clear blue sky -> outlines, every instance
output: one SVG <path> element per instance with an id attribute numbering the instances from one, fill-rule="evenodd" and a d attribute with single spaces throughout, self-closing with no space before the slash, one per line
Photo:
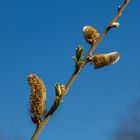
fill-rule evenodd
<path id="1" fill-rule="evenodd" d="M 31 122 L 28 109 L 30 92 L 26 79 L 28 74 L 35 73 L 42 78 L 47 86 L 48 99 L 47 104 L 48 108 L 52 105 L 54 96 L 54 85 L 58 82 L 65 84 L 74 70 L 74 63 L 71 56 L 75 54 L 75 49 L 79 44 L 83 45 L 86 52 L 90 46 L 86 44 L 83 38 L 82 27 L 86 25 L 90 25 L 96 27 L 100 33 L 103 31 L 117 11 L 117 6 L 123 3 L 124 0 L 105 0 L 107 1 L 99 0 L 39 0 L 0 0 L 0 84 L 0 100 L 1 111 L 0 120 L 0 135 L 4 137 L 4 140 L 29 140 L 35 129 L 35 125 Z M 76 139 L 85 140 L 111 140 L 113 132 L 118 128 L 118 118 L 126 113 L 129 109 L 140 97 L 140 26 L 140 16 L 139 12 L 140 0 L 131 0 L 131 2 L 119 20 L 120 24 L 119 28 L 111 30 L 96 49 L 95 53 L 108 53 L 112 51 L 117 51 L 121 53 L 121 59 L 117 64 L 102 69 L 94 70 L 91 65 L 87 65 L 75 81 L 64 100 L 64 102 L 55 113 L 43 131 L 39 139 L 40 140 L 78 140 Z"/>

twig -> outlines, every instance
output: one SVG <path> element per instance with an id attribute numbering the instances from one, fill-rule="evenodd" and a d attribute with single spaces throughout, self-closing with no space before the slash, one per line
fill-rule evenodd
<path id="1" fill-rule="evenodd" d="M 91 47 L 85 57 L 83 61 L 82 60 L 82 64 L 77 71 L 76 69 L 74 73 L 73 73 L 65 87 L 65 92 L 63 97 L 67 94 L 69 89 L 78 75 L 79 73 L 82 69 L 87 63 L 87 58 L 90 57 L 90 56 L 93 52 L 98 44 L 100 43 L 103 38 L 111 28 L 110 28 L 112 24 L 112 23 L 116 22 L 124 10 L 126 6 L 127 6 L 130 1 L 131 0 L 125 0 L 121 8 L 120 8 L 115 16 L 111 22 L 103 32 L 97 40 Z M 41 121 L 37 127 L 31 139 L 32 140 L 37 140 L 37 139 L 39 136 L 44 127 L 48 121 L 49 119 L 52 115 L 57 109 L 59 105 L 57 107 L 56 104 L 53 104 L 53 105 L 47 114 L 44 120 Z"/>

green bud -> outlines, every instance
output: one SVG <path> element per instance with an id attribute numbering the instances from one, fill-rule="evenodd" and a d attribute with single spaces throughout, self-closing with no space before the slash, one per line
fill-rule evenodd
<path id="1" fill-rule="evenodd" d="M 55 87 L 56 96 L 60 97 L 62 93 L 60 84 L 56 84 Z"/>
<path id="2" fill-rule="evenodd" d="M 79 46 L 76 50 L 76 57 L 79 62 L 83 59 L 82 58 L 84 50 L 82 46 Z"/>
<path id="3" fill-rule="evenodd" d="M 82 61 L 84 50 L 82 46 L 79 46 L 76 50 L 76 54 L 77 55 L 73 56 L 74 62 L 75 60 L 76 68 L 78 68 L 82 63 Z"/>
<path id="4" fill-rule="evenodd" d="M 61 102 L 62 99 L 58 96 L 55 96 L 55 101 L 54 102 L 57 107 Z"/>

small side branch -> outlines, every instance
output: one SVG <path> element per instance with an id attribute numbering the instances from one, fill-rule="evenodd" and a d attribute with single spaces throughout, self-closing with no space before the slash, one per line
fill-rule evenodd
<path id="1" fill-rule="evenodd" d="M 131 0 L 125 0 L 123 4 L 120 8 L 115 16 L 111 22 L 106 28 L 97 40 L 91 47 L 85 57 L 83 61 L 82 60 L 82 65 L 77 69 L 75 71 L 70 78 L 65 87 L 65 91 L 63 97 L 67 94 L 69 89 L 75 80 L 82 69 L 87 63 L 87 58 L 90 57 L 93 52 L 98 44 L 99 44 L 104 37 L 111 28 L 111 25 L 118 20 L 118 19 L 124 10 L 126 6 L 127 6 L 130 1 Z M 36 128 L 36 129 L 31 139 L 32 140 L 37 140 L 37 139 L 39 136 L 44 127 L 48 121 L 49 119 L 52 115 L 57 109 L 59 105 L 56 105 L 55 102 L 49 111 L 44 119 L 44 120 L 41 121 Z"/>

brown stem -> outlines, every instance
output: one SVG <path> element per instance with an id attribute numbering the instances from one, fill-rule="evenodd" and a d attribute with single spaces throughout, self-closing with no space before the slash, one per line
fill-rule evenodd
<path id="1" fill-rule="evenodd" d="M 129 2 L 131 0 L 125 0 L 122 6 L 113 19 L 107 27 L 100 36 L 97 40 L 91 47 L 85 57 L 82 64 L 78 70 L 74 70 L 76 71 L 73 73 L 65 87 L 65 93 L 63 97 L 66 95 L 69 89 L 78 75 L 82 69 L 87 63 L 87 59 L 85 58 L 90 57 L 91 53 L 92 54 L 96 47 L 101 41 L 107 33 L 111 28 L 110 29 L 110 25 L 112 25 L 112 23 L 116 22 L 122 13 Z M 57 107 L 54 103 L 53 105 L 47 114 L 44 120 L 42 120 L 36 128 L 36 129 L 31 139 L 32 140 L 37 140 L 37 139 L 39 136 L 41 132 L 51 116 L 57 109 L 59 105 Z"/>

